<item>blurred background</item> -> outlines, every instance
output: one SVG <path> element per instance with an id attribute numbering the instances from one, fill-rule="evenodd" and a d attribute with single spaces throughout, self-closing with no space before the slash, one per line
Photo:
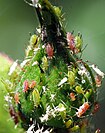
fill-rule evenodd
<path id="1" fill-rule="evenodd" d="M 84 44 L 88 44 L 88 45 L 84 52 L 83 56 L 84 60 L 88 60 L 93 63 L 99 66 L 100 69 L 104 72 L 105 72 L 105 0 L 50 0 L 56 5 L 58 5 L 62 7 L 65 14 L 66 21 L 65 22 L 66 30 L 69 31 L 75 30 L 75 34 L 79 32 L 81 32 L 83 36 L 84 42 Z M 38 25 L 38 21 L 34 9 L 24 2 L 24 0 L 0 0 L 0 52 L 6 53 L 8 55 L 15 60 L 18 59 L 22 61 L 24 57 L 24 50 L 26 47 L 30 36 L 29 33 L 34 33 L 35 30 Z M 14 125 L 11 121 L 7 112 L 4 108 L 3 95 L 1 89 L 0 92 L 0 133 L 6 133 L 8 130 L 8 133 L 19 133 L 20 131 L 16 129 L 14 129 Z M 105 100 L 105 81 L 104 79 L 99 96 L 100 109 L 96 115 L 94 117 L 93 121 L 95 125 L 96 128 L 100 128 L 102 132 L 102 133 L 105 132 Z"/>

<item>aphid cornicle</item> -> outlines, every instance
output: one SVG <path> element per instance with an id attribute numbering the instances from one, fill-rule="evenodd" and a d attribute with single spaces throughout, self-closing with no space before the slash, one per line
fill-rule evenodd
<path id="1" fill-rule="evenodd" d="M 49 42 L 46 46 L 46 52 L 49 59 L 52 59 L 54 54 L 54 50 L 50 43 Z"/>

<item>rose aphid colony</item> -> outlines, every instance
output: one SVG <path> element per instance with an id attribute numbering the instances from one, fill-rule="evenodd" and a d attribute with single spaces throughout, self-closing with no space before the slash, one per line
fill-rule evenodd
<path id="1" fill-rule="evenodd" d="M 54 6 L 47 0 L 33 0 L 32 3 L 27 3 L 35 8 L 39 19 L 40 24 L 35 34 L 30 37 L 29 44 L 26 50 L 26 56 L 23 62 L 19 65 L 17 61 L 11 66 L 9 74 L 9 81 L 12 85 L 12 89 L 7 93 L 11 99 L 10 113 L 14 118 L 14 123 L 20 125 L 28 132 L 46 132 L 50 133 L 54 132 L 57 133 L 64 132 L 68 133 L 75 132 L 77 133 L 90 132 L 87 122 L 93 114 L 95 114 L 98 110 L 99 106 L 97 99 L 98 91 L 99 91 L 98 87 L 100 87 L 102 83 L 102 79 L 104 78 L 104 73 L 95 65 L 91 65 L 81 59 L 81 55 L 84 49 L 83 39 L 81 34 L 79 33 L 75 35 L 74 32 L 66 32 L 63 26 L 63 20 L 61 10 L 59 7 Z M 98 128 L 95 132 L 99 132 Z M 7 100 L 8 104 L 10 102 Z"/>

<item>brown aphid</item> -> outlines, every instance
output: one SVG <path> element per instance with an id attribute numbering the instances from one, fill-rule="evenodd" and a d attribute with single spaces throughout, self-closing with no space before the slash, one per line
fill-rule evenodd
<path id="1" fill-rule="evenodd" d="M 19 98 L 19 93 L 15 93 L 14 97 L 16 104 L 19 104 L 20 103 Z"/>
<path id="2" fill-rule="evenodd" d="M 52 45 L 48 43 L 46 46 L 46 52 L 48 56 L 49 59 L 52 59 L 54 55 L 54 50 L 52 46 L 50 46 Z"/>

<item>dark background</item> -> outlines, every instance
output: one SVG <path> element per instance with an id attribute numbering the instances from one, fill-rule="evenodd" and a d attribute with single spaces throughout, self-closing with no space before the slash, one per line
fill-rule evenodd
<path id="1" fill-rule="evenodd" d="M 84 44 L 88 44 L 88 45 L 84 52 L 83 56 L 84 60 L 88 60 L 93 63 L 97 64 L 102 71 L 105 72 L 105 0 L 50 0 L 56 5 L 57 5 L 61 6 L 66 18 L 65 24 L 67 31 L 71 31 L 74 30 L 76 34 L 80 31 L 82 33 L 84 41 Z M 34 9 L 28 5 L 22 0 L 0 0 L 0 51 L 5 53 L 15 60 L 19 59 L 21 62 L 24 57 L 24 50 L 28 42 L 30 35 L 29 37 L 29 32 L 33 33 L 37 27 L 38 23 Z M 105 103 L 105 80 L 103 81 L 103 85 L 101 88 L 99 96 L 100 108 L 99 112 L 95 116 L 93 122 L 94 122 L 96 127 L 101 129 L 103 133 L 105 132 Z M 2 132 L 1 131 L 0 133 L 6 133 L 6 131 Z M 1 128 L 0 126 L 0 132 L 1 130 L 2 126 Z M 10 132 L 8 131 L 8 133 L 12 133 Z"/>

